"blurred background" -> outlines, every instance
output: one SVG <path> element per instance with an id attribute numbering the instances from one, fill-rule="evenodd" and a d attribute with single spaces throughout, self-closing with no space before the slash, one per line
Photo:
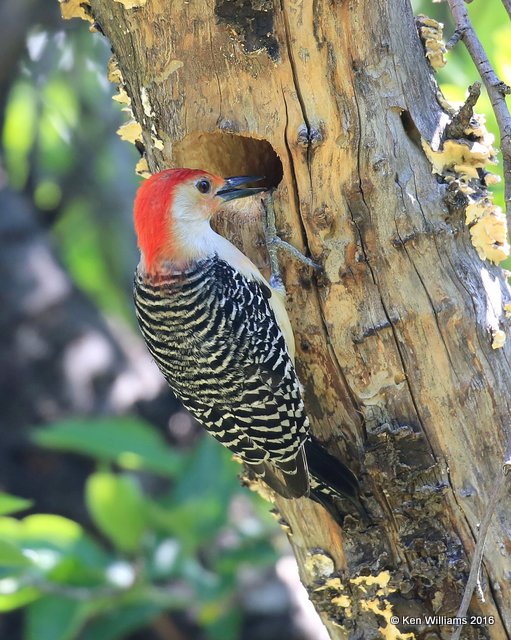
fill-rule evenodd
<path id="1" fill-rule="evenodd" d="M 299 581 L 287 541 L 265 503 L 238 484 L 239 469 L 227 451 L 202 432 L 172 396 L 146 352 L 136 328 L 131 296 L 132 275 L 138 259 L 131 219 L 132 202 L 139 179 L 134 172 L 138 151 L 115 135 L 125 116 L 111 98 L 117 91 L 106 79 L 109 43 L 82 21 L 62 22 L 57 1 L 19 0 L 0 4 L 0 356 L 0 637 L 31 640 L 254 640 L 258 639 L 321 640 L 325 635 Z M 473 21 L 500 78 L 511 83 L 511 41 L 508 16 L 499 0 L 469 5 Z M 448 100 L 463 102 L 467 86 L 479 78 L 461 43 L 448 56 L 448 65 L 437 76 Z M 446 40 L 454 31 L 445 4 L 416 0 L 414 8 L 446 23 Z M 486 113 L 489 128 L 498 134 L 486 94 L 478 102 L 478 111 Z M 502 204 L 502 185 L 496 185 L 496 202 Z"/>

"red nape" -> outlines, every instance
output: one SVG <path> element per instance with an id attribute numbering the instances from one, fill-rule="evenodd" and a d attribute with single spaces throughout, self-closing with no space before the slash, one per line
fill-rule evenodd
<path id="1" fill-rule="evenodd" d="M 142 184 L 137 193 L 134 204 L 134 223 L 139 247 L 144 257 L 146 269 L 149 273 L 154 269 L 156 260 L 163 251 L 172 251 L 172 237 L 170 217 L 170 212 L 175 186 L 187 180 L 204 175 L 206 172 L 200 170 L 180 168 L 181 169 L 169 169 L 153 175 Z"/>

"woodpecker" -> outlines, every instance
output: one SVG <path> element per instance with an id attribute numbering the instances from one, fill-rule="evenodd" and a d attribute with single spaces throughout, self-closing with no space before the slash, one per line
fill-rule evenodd
<path id="1" fill-rule="evenodd" d="M 282 293 L 270 286 L 258 269 L 241 251 L 211 228 L 210 221 L 224 202 L 264 192 L 265 188 L 245 186 L 260 179 L 252 176 L 223 178 L 196 169 L 169 169 L 151 176 L 139 188 L 134 205 L 134 221 L 141 257 L 135 276 L 134 296 L 137 319 L 149 351 L 175 394 L 202 425 L 273 489 L 285 498 L 311 497 L 323 503 L 330 490 L 353 498 L 357 496 L 358 484 L 352 472 L 311 438 L 299 381 L 294 368 L 295 343 Z"/>

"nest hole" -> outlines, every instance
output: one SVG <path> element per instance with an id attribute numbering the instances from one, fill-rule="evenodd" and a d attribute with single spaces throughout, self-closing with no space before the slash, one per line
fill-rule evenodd
<path id="1" fill-rule="evenodd" d="M 241 175 L 265 176 L 265 180 L 257 184 L 270 188 L 278 186 L 283 176 L 282 164 L 276 152 L 268 141 L 247 136 L 220 132 L 209 133 L 203 132 L 194 132 L 175 145 L 173 154 L 176 166 L 200 169 L 225 177 Z"/>

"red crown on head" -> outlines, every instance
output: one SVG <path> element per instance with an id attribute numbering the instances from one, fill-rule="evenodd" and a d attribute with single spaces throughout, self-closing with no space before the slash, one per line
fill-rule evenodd
<path id="1" fill-rule="evenodd" d="M 158 257 L 163 249 L 171 249 L 172 245 L 171 225 L 169 223 L 169 216 L 176 186 L 191 179 L 201 177 L 208 174 L 202 170 L 194 169 L 180 168 L 176 169 L 168 169 L 153 175 L 142 183 L 137 193 L 134 204 L 134 223 L 139 247 L 143 254 L 147 271 L 151 271 Z"/>

